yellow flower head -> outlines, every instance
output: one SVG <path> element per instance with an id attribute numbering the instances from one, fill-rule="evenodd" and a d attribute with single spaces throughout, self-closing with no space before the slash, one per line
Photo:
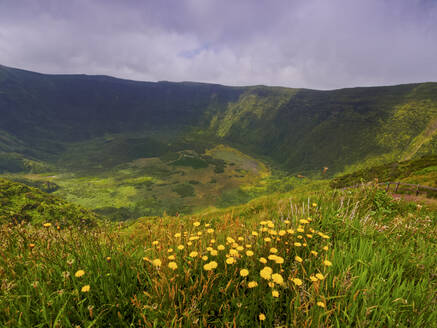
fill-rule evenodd
<path id="1" fill-rule="evenodd" d="M 313 251 L 309 252 L 315 256 L 319 255 L 318 254 L 318 252 L 313 250 L 311 250 Z"/>
<path id="2" fill-rule="evenodd" d="M 325 308 L 325 303 L 324 303 L 320 301 L 318 301 L 317 304 L 319 307 Z"/>
<path id="3" fill-rule="evenodd" d="M 274 254 L 278 252 L 278 250 L 277 249 L 272 247 L 271 249 L 270 247 L 270 253 Z"/>
<path id="4" fill-rule="evenodd" d="M 278 236 L 282 236 L 286 235 L 286 231 L 284 230 L 280 230 L 278 234 L 280 235 Z"/>
<path id="5" fill-rule="evenodd" d="M 252 236 L 258 236 L 258 232 L 254 231 L 252 231 L 251 235 L 252 233 Z"/>
<path id="6" fill-rule="evenodd" d="M 193 258 L 197 257 L 198 256 L 198 252 L 197 251 L 193 251 L 189 253 L 189 256 Z"/>
<path id="7" fill-rule="evenodd" d="M 210 271 L 216 268 L 217 268 L 218 264 L 216 263 L 218 262 L 212 261 L 208 263 L 203 266 L 204 270 L 206 271 Z"/>
<path id="8" fill-rule="evenodd" d="M 192 224 L 196 227 L 200 226 L 201 223 L 197 221 Z"/>
<path id="9" fill-rule="evenodd" d="M 216 240 L 215 239 L 211 239 L 210 242 L 211 244 L 215 244 L 216 242 Z"/>
<path id="10" fill-rule="evenodd" d="M 298 256 L 297 256 L 295 256 L 295 260 L 300 263 L 304 260 L 300 257 Z"/>
<path id="11" fill-rule="evenodd" d="M 52 224 L 50 223 L 44 223 L 43 226 L 47 228 L 51 227 Z"/>
<path id="12" fill-rule="evenodd" d="M 303 284 L 302 280 L 298 278 L 293 278 L 292 280 L 295 285 L 300 286 Z"/>
<path id="13" fill-rule="evenodd" d="M 283 277 L 278 273 L 274 273 L 276 274 L 272 274 L 271 277 L 274 283 L 278 284 L 279 285 L 285 284 L 284 283 Z"/>
<path id="14" fill-rule="evenodd" d="M 276 298 L 280 297 L 279 296 L 279 292 L 276 290 L 272 290 L 272 296 Z"/>
<path id="15" fill-rule="evenodd" d="M 173 248 L 169 248 L 167 251 L 168 253 L 172 253 L 173 252 Z"/>
<path id="16" fill-rule="evenodd" d="M 193 236 L 189 238 L 190 241 L 194 241 L 199 239 L 199 237 L 197 236 Z"/>
<path id="17" fill-rule="evenodd" d="M 282 257 L 278 256 L 276 256 L 274 260 L 275 262 L 275 263 L 279 264 L 283 264 L 284 263 L 284 259 Z"/>
<path id="18" fill-rule="evenodd" d="M 269 237 L 267 237 L 263 239 L 265 240 L 263 241 L 267 242 L 271 242 L 271 238 Z"/>
<path id="19" fill-rule="evenodd" d="M 83 270 L 79 270 L 75 273 L 75 277 L 80 278 L 78 277 L 82 277 L 85 273 L 85 271 Z"/>
<path id="20" fill-rule="evenodd" d="M 328 246 L 324 246 L 323 249 L 323 250 L 328 251 Z"/>
<path id="21" fill-rule="evenodd" d="M 245 247 L 249 249 L 253 247 L 252 246 L 251 244 L 246 244 Z"/>
<path id="22" fill-rule="evenodd" d="M 250 281 L 248 284 L 248 288 L 254 288 L 258 286 L 258 283 L 255 281 Z"/>
<path id="23" fill-rule="evenodd" d="M 243 251 L 244 249 L 244 247 L 242 246 L 238 246 L 236 249 L 239 251 Z"/>
<path id="24" fill-rule="evenodd" d="M 191 246 L 193 244 L 192 241 L 188 241 L 187 244 L 189 246 Z"/>
<path id="25" fill-rule="evenodd" d="M 272 276 L 273 270 L 269 267 L 267 266 L 263 268 L 260 272 L 260 276 L 264 279 L 269 280 L 271 279 L 271 274 Z"/>
<path id="26" fill-rule="evenodd" d="M 258 318 L 259 318 L 260 321 L 264 321 L 266 318 L 266 316 L 262 313 L 260 313 Z"/>
<path id="27" fill-rule="evenodd" d="M 84 292 L 85 293 L 90 291 L 90 285 L 85 285 L 81 288 L 81 292 Z"/>
<path id="28" fill-rule="evenodd" d="M 226 259 L 226 263 L 229 264 L 234 264 L 236 262 L 235 259 L 236 258 L 230 257 Z"/>
<path id="29" fill-rule="evenodd" d="M 213 248 L 210 252 L 210 255 L 213 256 L 217 256 L 218 255 L 218 251 L 214 249 Z"/>
<path id="30" fill-rule="evenodd" d="M 246 254 L 249 258 L 250 257 L 254 255 L 254 252 L 250 250 L 248 250 L 247 252 L 246 250 Z"/>
<path id="31" fill-rule="evenodd" d="M 229 255 L 234 256 L 238 256 L 239 255 L 238 251 L 234 249 L 230 249 L 229 251 Z"/>
<path id="32" fill-rule="evenodd" d="M 173 255 L 171 255 L 167 257 L 169 258 L 167 259 L 171 260 L 175 260 L 175 256 Z"/>
<path id="33" fill-rule="evenodd" d="M 30 243 L 29 246 L 30 249 L 32 249 L 36 246 L 35 245 L 34 243 Z"/>
<path id="34" fill-rule="evenodd" d="M 153 240 L 152 245 L 155 246 L 159 244 L 159 241 L 154 241 Z"/>
<path id="35" fill-rule="evenodd" d="M 299 222 L 301 224 L 307 224 L 310 222 L 308 220 L 304 219 L 300 219 Z"/>
<path id="36" fill-rule="evenodd" d="M 218 244 L 217 249 L 221 251 L 224 250 L 225 250 L 225 246 L 223 245 L 219 245 Z"/>
<path id="37" fill-rule="evenodd" d="M 314 207 L 317 207 L 317 203 L 312 203 L 313 208 Z"/>
<path id="38" fill-rule="evenodd" d="M 294 245 L 296 247 L 300 247 L 303 245 L 299 242 L 295 242 Z"/>
<path id="39" fill-rule="evenodd" d="M 315 276 L 311 275 L 310 278 L 311 281 L 313 282 L 317 282 L 318 280 Z"/>
<path id="40" fill-rule="evenodd" d="M 156 267 L 160 267 L 162 263 L 163 262 L 159 259 L 155 259 L 152 261 L 152 265 Z"/>
<path id="41" fill-rule="evenodd" d="M 284 224 L 290 224 L 290 220 L 286 220 L 285 219 Z"/>
<path id="42" fill-rule="evenodd" d="M 240 241 L 244 241 L 244 238 L 240 236 L 241 237 L 238 237 L 239 242 Z"/>
<path id="43" fill-rule="evenodd" d="M 266 259 L 263 257 L 262 256 L 259 260 L 261 263 L 266 264 L 267 263 L 267 259 Z"/>
<path id="44" fill-rule="evenodd" d="M 226 238 L 226 239 L 228 243 L 234 243 L 235 241 L 233 238 L 229 237 Z"/>
<path id="45" fill-rule="evenodd" d="M 202 255 L 202 260 L 205 261 L 209 260 L 208 259 L 208 256 L 204 255 L 203 257 Z"/>
<path id="46" fill-rule="evenodd" d="M 332 262 L 331 262 L 328 260 L 324 260 L 323 264 L 326 266 L 332 266 Z"/>
<path id="47" fill-rule="evenodd" d="M 319 273 L 318 272 L 315 276 L 318 278 L 316 279 L 322 280 L 326 279 L 325 278 L 323 274 Z"/>
<path id="48" fill-rule="evenodd" d="M 178 268 L 177 263 L 172 261 L 173 262 L 170 262 L 168 263 L 168 267 L 173 270 L 176 270 Z"/>
<path id="49" fill-rule="evenodd" d="M 178 250 L 183 250 L 185 248 L 184 245 L 179 245 L 177 246 Z"/>
<path id="50" fill-rule="evenodd" d="M 240 272 L 240 276 L 244 277 L 248 276 L 249 272 L 247 269 L 241 269 Z"/>
<path id="51" fill-rule="evenodd" d="M 214 233 L 214 229 L 210 228 L 208 230 L 207 228 L 207 233 L 211 234 Z"/>
<path id="52" fill-rule="evenodd" d="M 270 254 L 268 257 L 269 260 L 274 261 L 275 260 L 277 256 L 273 254 Z"/>
<path id="53" fill-rule="evenodd" d="M 174 237 L 176 238 L 180 238 L 181 237 L 181 233 L 175 233 Z"/>

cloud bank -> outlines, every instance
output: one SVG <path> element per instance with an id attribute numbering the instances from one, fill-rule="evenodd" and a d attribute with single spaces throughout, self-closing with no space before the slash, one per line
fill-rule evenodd
<path id="1" fill-rule="evenodd" d="M 208 0 L 162 0 L 158 1 L 110 0 L 46 0 L 0 0 L 0 64 L 47 73 L 73 73 L 102 74 L 131 79 L 153 81 L 161 80 L 210 82 L 231 85 L 250 85 L 259 84 L 326 89 L 356 86 L 382 85 L 430 81 L 437 81 L 437 0 L 277 0 L 273 1 L 253 0 L 218 1 Z"/>

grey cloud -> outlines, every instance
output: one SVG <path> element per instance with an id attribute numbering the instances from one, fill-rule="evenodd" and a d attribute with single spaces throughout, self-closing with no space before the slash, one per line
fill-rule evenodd
<path id="1" fill-rule="evenodd" d="M 0 0 L 0 64 L 50 73 L 74 73 L 103 74 L 132 79 L 143 80 L 201 81 L 235 85 L 266 84 L 327 89 L 363 85 L 379 85 L 437 80 L 437 5 L 436 1 L 412 0 L 356 0 L 259 1 L 247 0 L 233 1 L 187 0 L 138 1 L 94 0 L 60 1 Z"/>

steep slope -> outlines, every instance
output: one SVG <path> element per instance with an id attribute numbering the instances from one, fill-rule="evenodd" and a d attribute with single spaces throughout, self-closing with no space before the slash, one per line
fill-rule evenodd
<path id="1" fill-rule="evenodd" d="M 0 224 L 10 222 L 18 223 L 24 221 L 40 224 L 48 222 L 62 226 L 69 225 L 81 226 L 84 225 L 95 225 L 100 218 L 94 213 L 77 205 L 72 204 L 34 188 L 15 182 L 6 179 L 0 178 Z"/>
<path id="2" fill-rule="evenodd" d="M 182 83 L 160 82 L 156 83 L 129 81 L 103 76 L 69 75 L 45 75 L 0 66 L 0 170 L 12 171 L 35 166 L 47 161 L 51 162 L 67 151 L 71 142 L 84 141 L 109 135 L 123 138 L 118 144 L 144 144 L 144 139 L 153 145 L 164 144 L 181 145 L 181 140 L 190 140 L 191 145 L 204 144 L 203 148 L 219 143 L 228 143 L 253 155 L 266 157 L 289 171 L 313 172 L 327 165 L 332 173 L 383 162 L 436 152 L 435 125 L 437 118 L 437 83 L 412 84 L 386 87 L 356 88 L 327 91 L 258 86 L 252 87 L 229 87 L 218 85 L 186 82 Z M 147 145 L 133 149 L 123 156 L 130 159 L 150 156 Z"/>

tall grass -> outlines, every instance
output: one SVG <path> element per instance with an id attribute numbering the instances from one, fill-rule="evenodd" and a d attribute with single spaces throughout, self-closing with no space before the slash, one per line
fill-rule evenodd
<path id="1" fill-rule="evenodd" d="M 0 296 L 0 324 L 7 327 L 131 327 L 285 327 L 433 327 L 437 321 L 436 296 L 436 214 L 412 205 L 393 201 L 381 190 L 363 189 L 356 191 L 315 193 L 284 198 L 278 196 L 266 197 L 229 210 L 185 218 L 165 217 L 142 219 L 128 226 L 110 225 L 93 228 L 77 228 L 35 227 L 28 225 L 2 225 L 0 232 L 0 277 L 2 282 Z"/>

